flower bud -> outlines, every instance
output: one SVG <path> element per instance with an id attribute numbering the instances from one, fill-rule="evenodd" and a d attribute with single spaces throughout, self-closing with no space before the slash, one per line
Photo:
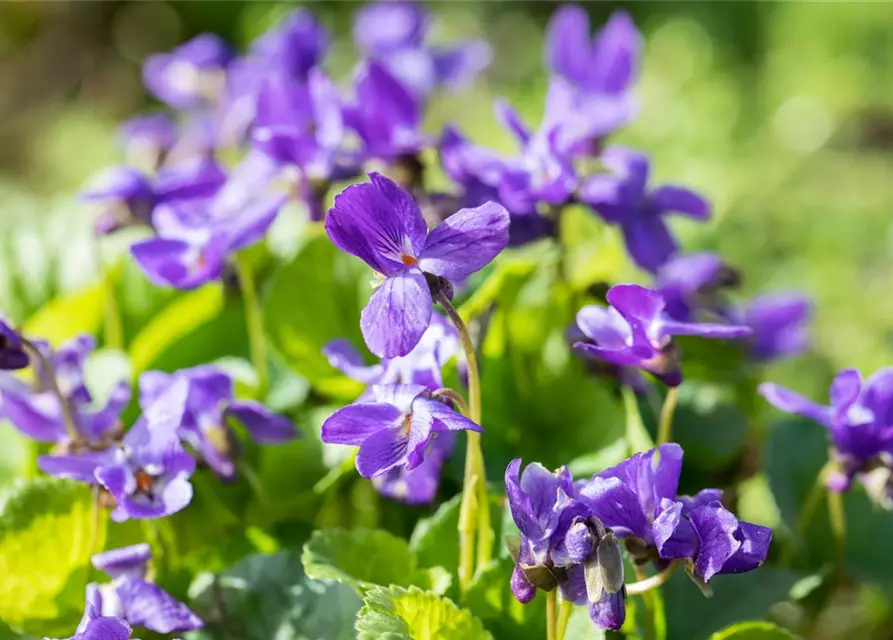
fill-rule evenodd
<path id="1" fill-rule="evenodd" d="M 582 521 L 578 521 L 573 524 L 568 531 L 565 537 L 565 544 L 569 558 L 575 563 L 582 563 L 586 561 L 594 551 L 595 541 L 588 525 Z"/>

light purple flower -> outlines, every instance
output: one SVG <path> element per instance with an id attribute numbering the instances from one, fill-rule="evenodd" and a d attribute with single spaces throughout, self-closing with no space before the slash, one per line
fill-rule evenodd
<path id="1" fill-rule="evenodd" d="M 577 315 L 577 324 L 584 334 L 596 344 L 577 342 L 574 347 L 622 367 L 636 367 L 649 372 L 669 386 L 681 385 L 680 352 L 671 337 L 678 335 L 690 335 L 722 339 L 746 337 L 753 332 L 749 327 L 725 324 L 679 322 L 669 318 L 664 311 L 664 299 L 656 292 L 637 285 L 612 286 L 607 295 L 608 308 L 592 305 L 582 308 Z"/>
<path id="2" fill-rule="evenodd" d="M 452 88 L 460 87 L 474 78 L 490 64 L 492 53 L 488 44 L 478 40 L 461 42 L 443 47 L 431 47 L 424 44 L 430 17 L 421 5 L 411 2 L 373 2 L 360 8 L 354 26 L 354 38 L 361 49 L 373 60 L 386 66 L 391 73 L 417 96 L 424 97 L 440 86 Z"/>
<path id="3" fill-rule="evenodd" d="M 740 313 L 742 323 L 752 328 L 754 332 L 750 351 L 753 358 L 760 363 L 797 355 L 805 351 L 810 345 L 809 324 L 812 306 L 808 297 L 796 292 L 779 292 L 762 295 L 751 300 Z"/>
<path id="4" fill-rule="evenodd" d="M 187 110 L 213 106 L 219 100 L 224 86 L 226 69 L 232 59 L 232 52 L 218 37 L 204 33 L 166 54 L 158 54 L 148 57 L 143 68 L 143 79 L 146 86 L 157 98 L 176 109 Z"/>
<path id="5" fill-rule="evenodd" d="M 430 324 L 415 347 L 406 356 L 382 359 L 380 363 L 372 365 L 366 365 L 357 350 L 346 340 L 333 340 L 324 347 L 324 352 L 331 365 L 349 377 L 368 385 L 395 384 L 412 384 L 423 385 L 432 391 L 443 387 L 442 368 L 459 350 L 459 338 L 455 329 L 441 314 L 434 312 Z"/>
<path id="6" fill-rule="evenodd" d="M 423 385 L 378 385 L 371 389 L 372 393 L 366 402 L 346 406 L 332 414 L 322 426 L 322 440 L 327 443 L 359 446 L 355 464 L 360 475 L 369 478 L 377 477 L 395 468 L 404 467 L 410 471 L 422 465 L 432 440 L 441 433 L 461 430 L 482 431 L 481 427 L 430 396 Z"/>
<path id="7" fill-rule="evenodd" d="M 702 252 L 675 256 L 659 268 L 655 276 L 655 289 L 664 299 L 666 305 L 665 309 L 668 316 L 677 321 L 686 322 L 694 321 L 705 312 L 710 315 L 728 318 L 730 314 L 730 305 L 723 295 L 724 289 L 737 285 L 741 277 L 735 271 L 726 265 L 718 255 L 710 252 Z"/>
<path id="8" fill-rule="evenodd" d="M 773 383 L 760 384 L 759 393 L 781 411 L 803 415 L 817 422 L 829 430 L 829 436 L 834 448 L 835 470 L 828 479 L 828 488 L 835 491 L 848 491 L 855 476 L 867 481 L 865 474 L 878 468 L 889 470 L 893 456 L 893 367 L 879 369 L 864 382 L 856 369 L 845 369 L 836 376 L 829 390 L 830 405 L 820 405 L 794 392 Z M 893 488 L 882 487 L 889 498 L 893 493 Z"/>
<path id="9" fill-rule="evenodd" d="M 132 518 L 140 519 L 165 517 L 185 508 L 191 500 L 193 491 L 189 479 L 196 467 L 195 460 L 185 452 L 180 442 L 179 429 L 184 419 L 189 388 L 188 381 L 181 380 L 172 385 L 152 403 L 125 436 L 121 445 L 106 452 L 106 459 L 101 461 L 93 473 L 97 482 L 114 496 L 118 504 L 111 515 L 112 519 L 119 522 Z"/>
<path id="10" fill-rule="evenodd" d="M 671 213 L 678 213 L 699 220 L 707 220 L 710 214 L 710 204 L 700 195 L 688 189 L 674 185 L 665 185 L 652 189 L 647 188 L 650 169 L 648 157 L 640 152 L 620 147 L 608 147 L 600 158 L 612 173 L 593 175 L 582 184 L 578 192 L 579 199 L 593 207 L 606 222 L 619 225 L 624 234 L 628 250 L 636 264 L 653 273 L 676 255 L 677 247 L 664 218 Z"/>
<path id="11" fill-rule="evenodd" d="M 369 173 L 371 182 L 350 186 L 338 195 L 326 221 L 327 231 L 335 246 L 362 259 L 385 278 L 362 313 L 361 328 L 368 347 L 377 356 L 387 358 L 406 355 L 414 348 L 430 324 L 433 302 L 428 277 L 435 276 L 451 281 L 461 280 L 488 264 L 508 243 L 509 214 L 501 205 L 491 202 L 474 209 L 463 209 L 448 218 L 429 233 L 420 209 L 411 196 L 390 180 L 376 173 Z"/>
<path id="12" fill-rule="evenodd" d="M 75 635 L 64 640 L 128 640 L 131 635 L 131 626 L 116 616 L 102 616 L 102 599 L 97 589 L 91 585 L 87 589 L 85 612 L 76 630 Z"/>
<path id="13" fill-rule="evenodd" d="M 391 499 L 415 505 L 429 504 L 435 499 L 440 483 L 440 478 L 443 467 L 453 451 L 456 443 L 456 434 L 452 432 L 441 432 L 433 439 L 424 459 L 418 466 L 411 470 L 405 467 L 395 467 L 381 475 L 373 478 L 373 484 L 379 493 Z"/>
<path id="14" fill-rule="evenodd" d="M 227 420 L 234 419 L 243 424 L 250 436 L 260 443 L 273 444 L 290 441 L 297 435 L 293 424 L 282 416 L 274 414 L 260 403 L 249 400 L 239 400 L 235 398 L 233 379 L 215 366 L 203 365 L 197 367 L 181 370 L 174 374 L 152 371 L 144 372 L 140 378 L 140 404 L 146 411 L 176 383 L 183 380 L 188 386 L 188 394 L 185 411 L 179 427 L 180 438 L 196 451 L 218 476 L 226 480 L 234 478 L 236 471 L 233 457 L 238 452 L 233 450 L 236 441 Z"/>
<path id="15" fill-rule="evenodd" d="M 330 43 L 330 36 L 309 11 L 302 9 L 291 13 L 278 24 L 252 43 L 250 55 L 262 60 L 266 67 L 285 72 L 297 80 L 305 80 L 311 70 L 322 62 Z"/>
<path id="16" fill-rule="evenodd" d="M 103 615 L 117 617 L 132 625 L 142 627 L 162 634 L 199 629 L 204 626 L 202 620 L 185 605 L 174 598 L 158 586 L 146 580 L 147 565 L 152 555 L 148 544 L 143 543 L 100 553 L 92 557 L 93 566 L 112 577 L 112 582 L 100 585 L 93 584 L 87 589 L 92 589 L 94 601 L 99 603 L 99 609 Z"/>
<path id="17" fill-rule="evenodd" d="M 85 385 L 83 369 L 86 359 L 95 347 L 95 340 L 90 336 L 83 335 L 68 342 L 55 351 L 40 342 L 36 346 L 43 352 L 50 364 L 60 391 L 70 407 L 80 437 L 85 445 L 101 445 L 116 428 L 119 416 L 130 401 L 130 385 L 124 380 L 114 385 L 104 406 L 95 406 L 92 395 Z M 32 386 L 9 374 L 0 373 L 0 416 L 8 421 L 25 436 L 35 440 L 67 446 L 73 444 L 65 427 L 62 409 L 57 398 L 49 389 L 49 373 L 36 366 L 36 384 Z"/>
<path id="18" fill-rule="evenodd" d="M 160 166 L 165 156 L 178 140 L 178 128 L 176 123 L 169 115 L 162 113 L 152 113 L 134 117 L 124 122 L 118 129 L 118 136 L 127 158 L 130 163 L 150 169 L 154 169 Z"/>
<path id="19" fill-rule="evenodd" d="M 231 172 L 226 182 L 212 199 L 181 200 L 157 206 L 153 213 L 153 224 L 159 235 L 136 243 L 130 248 L 133 256 L 149 279 L 157 285 L 187 289 L 194 288 L 222 276 L 225 264 L 230 255 L 261 240 L 276 217 L 285 197 L 269 188 L 277 169 L 262 153 L 249 153 Z"/>
<path id="20" fill-rule="evenodd" d="M 639 561 L 692 558 L 693 577 L 706 584 L 716 573 L 741 573 L 755 569 L 764 562 L 771 540 L 771 529 L 740 521 L 721 505 L 721 491 L 709 488 L 690 498 L 677 496 L 683 453 L 680 445 L 669 443 L 646 452 L 636 454 L 627 460 L 596 475 L 576 487 L 576 497 L 588 505 L 596 516 L 619 537 L 629 539 L 628 549 L 636 549 Z"/>
<path id="21" fill-rule="evenodd" d="M 422 120 L 421 101 L 407 89 L 382 65 L 376 62 L 369 62 L 360 69 L 355 78 L 353 102 L 343 107 L 344 123 L 355 132 L 362 142 L 361 159 L 375 159 L 392 162 L 403 156 L 417 153 L 425 145 L 425 137 L 420 131 Z"/>
<path id="22" fill-rule="evenodd" d="M 27 354 L 24 350 L 21 337 L 19 333 L 13 329 L 11 325 L 5 321 L 2 315 L 0 315 L 0 371 L 4 371 L 17 370 L 25 368 L 29 365 L 29 358 Z"/>

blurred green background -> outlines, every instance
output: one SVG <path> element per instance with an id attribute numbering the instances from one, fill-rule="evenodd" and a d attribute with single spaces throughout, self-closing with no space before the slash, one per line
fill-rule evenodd
<path id="1" fill-rule="evenodd" d="M 655 179 L 678 181 L 705 192 L 715 204 L 715 216 L 708 225 L 679 221 L 676 230 L 686 250 L 716 250 L 745 273 L 744 295 L 780 289 L 803 289 L 815 301 L 813 352 L 774 366 L 765 376 L 821 399 L 832 371 L 850 365 L 869 371 L 893 363 L 893 20 L 893 3 L 601 3 L 587 4 L 594 24 L 601 24 L 618 5 L 628 9 L 645 35 L 644 69 L 638 86 L 641 114 L 616 140 L 653 154 Z M 240 47 L 298 4 L 206 1 L 202 2 L 0 2 L 0 309 L 23 322 L 59 295 L 92 286 L 99 276 L 90 209 L 76 201 L 75 193 L 97 170 L 121 161 L 114 134 L 120 121 L 154 105 L 141 86 L 140 66 L 147 54 L 168 49 L 200 32 L 214 31 Z M 508 151 L 512 142 L 496 125 L 491 106 L 494 97 L 507 97 L 533 125 L 540 117 L 546 81 L 541 44 L 546 23 L 557 2 L 440 2 L 429 5 L 436 17 L 433 40 L 484 37 L 494 46 L 494 64 L 472 89 L 436 98 L 429 112 L 428 130 L 435 134 L 446 121 L 455 122 L 475 140 Z M 889 595 L 873 587 L 842 588 L 812 627 L 815 638 L 889 638 Z M 356 57 L 350 36 L 354 2 L 311 3 L 310 8 L 337 37 L 326 66 L 338 80 L 346 78 Z M 135 278 L 126 293 L 156 307 L 170 296 L 139 286 Z M 0 459 L 15 457 L 5 437 Z M 645 280 L 627 265 L 623 278 Z M 83 309 L 70 310 L 74 325 Z M 233 324 L 241 342 L 239 318 Z"/>

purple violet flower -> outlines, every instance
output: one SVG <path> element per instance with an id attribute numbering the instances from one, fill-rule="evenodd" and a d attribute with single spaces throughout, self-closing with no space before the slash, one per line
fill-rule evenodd
<path id="1" fill-rule="evenodd" d="M 584 334 L 596 344 L 577 342 L 575 347 L 622 367 L 635 367 L 650 372 L 668 386 L 675 387 L 682 383 L 682 373 L 680 368 L 681 354 L 671 338 L 676 335 L 694 335 L 709 338 L 727 339 L 744 337 L 753 334 L 749 327 L 725 324 L 679 322 L 671 319 L 664 312 L 665 302 L 659 293 L 637 285 L 626 284 L 613 286 L 607 294 L 608 308 L 592 305 L 583 307 L 577 315 L 577 324 Z"/>
<path id="2" fill-rule="evenodd" d="M 92 589 L 94 601 L 99 603 L 99 610 L 104 615 L 117 617 L 132 625 L 142 627 L 162 634 L 199 629 L 204 626 L 203 621 L 184 604 L 174 598 L 158 586 L 146 580 L 147 565 L 152 556 L 150 545 L 143 543 L 100 553 L 92 557 L 93 566 L 109 575 L 113 582 L 101 585 L 91 584 L 87 589 Z"/>
<path id="3" fill-rule="evenodd" d="M 714 489 L 707 489 L 690 498 L 676 496 L 684 451 L 678 444 L 668 443 L 649 451 L 636 454 L 620 464 L 594 475 L 592 479 L 578 484 L 576 488 L 576 498 L 588 505 L 596 516 L 620 538 L 625 538 L 635 560 L 643 562 L 651 560 L 662 566 L 660 560 L 690 559 L 689 572 L 699 583 L 706 584 L 717 573 L 743 573 L 757 568 L 765 560 L 771 540 L 771 529 L 740 521 L 721 505 L 721 491 Z"/>
<path id="4" fill-rule="evenodd" d="M 100 460 L 93 473 L 96 481 L 114 496 L 118 504 L 110 516 L 118 523 L 131 518 L 141 519 L 165 517 L 185 508 L 191 500 L 193 491 L 189 478 L 195 470 L 196 462 L 183 448 L 180 442 L 179 429 L 184 419 L 189 388 L 188 381 L 179 380 L 153 402 L 124 437 L 121 445 L 105 452 L 105 458 Z"/>
<path id="5" fill-rule="evenodd" d="M 183 380 L 188 386 L 188 394 L 185 411 L 179 427 L 179 437 L 196 451 L 218 476 L 225 480 L 234 479 L 236 471 L 233 458 L 236 441 L 227 420 L 234 419 L 242 423 L 251 437 L 259 443 L 272 444 L 287 442 L 297 436 L 294 425 L 285 417 L 272 413 L 260 403 L 250 400 L 239 400 L 235 398 L 233 379 L 215 366 L 203 365 L 169 374 L 158 371 L 149 371 L 142 374 L 139 383 L 141 407 L 146 411 L 175 384 Z"/>
<path id="6" fill-rule="evenodd" d="M 820 405 L 794 392 L 773 383 L 762 383 L 758 390 L 765 399 L 781 411 L 802 415 L 815 421 L 829 430 L 829 436 L 834 449 L 833 459 L 836 468 L 827 480 L 829 490 L 840 492 L 849 490 L 854 477 L 858 476 L 869 489 L 875 488 L 869 476 L 873 471 L 881 471 L 880 501 L 889 502 L 893 497 L 893 483 L 890 479 L 890 470 L 893 465 L 893 367 L 879 369 L 864 382 L 856 369 L 845 369 L 836 376 L 829 390 L 830 405 Z"/>
<path id="7" fill-rule="evenodd" d="M 354 38 L 358 45 L 371 59 L 384 65 L 405 86 L 419 97 L 425 97 L 440 85 L 452 88 L 460 87 L 470 81 L 489 65 L 492 55 L 488 43 L 478 40 L 462 42 L 443 47 L 429 47 L 424 44 L 430 16 L 421 5 L 411 2 L 379 2 L 366 5 L 359 10 L 354 27 Z"/>
<path id="8" fill-rule="evenodd" d="M 431 396 L 423 385 L 379 385 L 372 388 L 368 401 L 343 407 L 331 415 L 322 426 L 322 439 L 325 443 L 358 446 L 356 467 L 361 476 L 374 478 L 402 466 L 409 470 L 417 469 L 424 461 L 432 440 L 442 433 L 462 430 L 483 431 L 481 427 Z"/>
<path id="9" fill-rule="evenodd" d="M 217 37 L 210 34 L 203 34 L 178 47 L 169 53 L 150 56 L 145 62 L 143 69 L 143 79 L 146 86 L 157 98 L 176 109 L 188 110 L 214 106 L 220 98 L 224 87 L 226 70 L 232 58 L 232 51 Z"/>
<path id="10" fill-rule="evenodd" d="M 85 386 L 83 368 L 87 357 L 95 349 L 95 339 L 85 335 L 67 342 L 54 351 L 44 344 L 36 344 L 37 348 L 42 350 L 51 366 L 61 393 L 68 403 L 78 431 L 83 441 L 79 445 L 100 446 L 112 436 L 118 425 L 118 417 L 130 402 L 130 385 L 125 381 L 118 382 L 112 389 L 104 406 L 94 406 L 93 396 Z M 49 389 L 48 371 L 37 370 L 35 385 L 30 385 L 8 373 L 0 373 L 0 418 L 6 419 L 25 436 L 37 441 L 59 444 L 63 449 L 73 445 L 66 429 L 62 410 L 55 395 Z"/>
<path id="11" fill-rule="evenodd" d="M 324 347 L 324 352 L 331 365 L 347 376 L 367 385 L 396 384 L 410 384 L 423 385 L 431 391 L 443 387 L 442 368 L 459 350 L 459 337 L 454 327 L 441 314 L 434 312 L 430 324 L 415 347 L 406 356 L 391 358 L 383 358 L 379 364 L 365 365 L 359 352 L 346 340 L 333 340 Z"/>
<path id="12" fill-rule="evenodd" d="M 102 616 L 102 598 L 98 591 L 92 585 L 87 588 L 85 612 L 76 630 L 75 635 L 64 640 L 128 640 L 131 636 L 131 627 L 126 622 L 115 616 Z M 43 640 L 53 640 L 47 638 Z"/>
<path id="13" fill-rule="evenodd" d="M 741 323 L 753 329 L 750 352 L 755 361 L 764 362 L 795 356 L 807 350 L 810 344 L 809 323 L 812 310 L 810 300 L 805 296 L 796 292 L 779 292 L 762 295 L 751 300 L 740 313 Z"/>
<path id="14" fill-rule="evenodd" d="M 24 350 L 20 334 L 13 329 L 12 326 L 5 321 L 2 315 L 0 315 L 0 371 L 8 371 L 26 368 L 30 362 L 28 355 Z M 0 406 L 2 406 L 2 400 L 0 400 Z"/>
<path id="15" fill-rule="evenodd" d="M 178 137 L 178 128 L 176 123 L 169 115 L 161 113 L 152 113 L 134 117 L 124 122 L 118 129 L 118 135 L 128 161 L 133 164 L 149 170 L 153 170 L 162 164 L 164 157 L 177 141 Z"/>
<path id="16" fill-rule="evenodd" d="M 302 9 L 291 13 L 277 25 L 258 38 L 252 45 L 250 55 L 264 62 L 267 70 L 271 68 L 287 73 L 294 79 L 305 80 L 312 69 L 321 63 L 329 47 L 330 37 L 326 30 L 309 11 Z"/>
<path id="17" fill-rule="evenodd" d="M 392 181 L 374 172 L 369 174 L 371 182 L 349 186 L 337 196 L 326 220 L 326 229 L 334 244 L 341 249 L 362 259 L 384 278 L 361 315 L 361 327 L 367 346 L 377 356 L 387 358 L 406 355 L 415 347 L 430 324 L 433 308 L 432 292 L 427 278 L 434 276 L 451 281 L 461 280 L 491 262 L 508 243 L 509 214 L 501 205 L 490 202 L 474 209 L 463 209 L 448 218 L 429 233 L 420 209 L 411 196 Z"/>
<path id="18" fill-rule="evenodd" d="M 373 484 L 380 494 L 391 499 L 415 505 L 429 504 L 434 500 L 440 485 L 440 478 L 443 467 L 455 448 L 456 434 L 452 432 L 440 432 L 433 438 L 423 461 L 416 468 L 396 467 L 372 479 Z"/>
<path id="19" fill-rule="evenodd" d="M 710 205 L 703 197 L 688 189 L 673 185 L 665 185 L 652 189 L 647 189 L 650 168 L 647 156 L 640 152 L 620 147 L 609 147 L 602 153 L 601 160 L 613 173 L 592 175 L 582 184 L 578 192 L 579 199 L 592 206 L 606 222 L 619 225 L 623 231 L 629 253 L 637 265 L 653 273 L 670 260 L 677 253 L 677 247 L 664 218 L 671 213 L 678 213 L 699 220 L 708 220 L 710 213 Z"/>
<path id="20" fill-rule="evenodd" d="M 709 252 L 700 252 L 674 257 L 659 268 L 655 276 L 655 289 L 663 298 L 666 304 L 665 311 L 670 318 L 682 322 L 692 322 L 704 313 L 730 320 L 730 305 L 723 294 L 724 290 L 737 285 L 740 279 L 738 273 L 726 265 L 717 254 Z"/>
<path id="21" fill-rule="evenodd" d="M 171 286 L 182 289 L 195 288 L 209 281 L 222 277 L 226 261 L 230 255 L 261 240 L 282 206 L 285 197 L 269 189 L 277 168 L 262 153 L 249 153 L 233 170 L 224 185 L 211 199 L 179 200 L 154 207 L 152 220 L 159 236 L 133 244 L 131 248 L 132 254 L 150 281 L 160 286 Z"/>

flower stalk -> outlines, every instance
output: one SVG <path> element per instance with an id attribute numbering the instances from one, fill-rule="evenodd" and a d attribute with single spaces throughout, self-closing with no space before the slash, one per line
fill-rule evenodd
<path id="1" fill-rule="evenodd" d="M 553 589 L 546 593 L 546 611 L 547 633 L 547 640 L 558 640 L 557 609 L 557 589 Z"/>
<path id="2" fill-rule="evenodd" d="M 648 578 L 641 578 L 636 582 L 626 585 L 627 596 L 643 595 L 652 590 L 658 588 L 664 584 L 670 579 L 677 569 L 679 562 L 673 561 L 668 567 L 661 572 Z"/>
<path id="3" fill-rule="evenodd" d="M 674 387 L 669 387 L 661 408 L 657 436 L 657 445 L 663 444 L 671 440 L 673 418 L 678 401 L 679 391 L 679 386 Z"/>
<path id="4" fill-rule="evenodd" d="M 233 261 L 240 289 L 243 299 L 251 359 L 257 376 L 257 398 L 261 399 L 265 398 L 269 388 L 267 349 L 266 339 L 264 335 L 262 312 L 260 301 L 251 270 L 244 254 L 236 254 Z"/>
<path id="5" fill-rule="evenodd" d="M 573 611 L 574 606 L 572 602 L 562 598 L 560 601 L 557 624 L 557 640 L 564 640 L 569 623 L 570 617 Z"/>
<path id="6" fill-rule="evenodd" d="M 460 536 L 460 584 L 465 591 L 475 574 L 475 563 L 479 570 L 490 563 L 493 540 L 488 501 L 484 463 L 480 434 L 468 430 L 466 457 L 459 528 Z M 466 356 L 469 392 L 468 417 L 480 426 L 482 413 L 479 370 L 476 352 L 467 327 L 444 291 L 438 291 L 435 297 L 457 330 Z M 476 557 L 474 551 L 476 533 Z"/>
<path id="7" fill-rule="evenodd" d="M 43 379 L 48 384 L 49 390 L 58 401 L 65 429 L 72 443 L 77 444 L 81 443 L 82 439 L 72 407 L 67 397 L 62 393 L 52 364 L 42 351 L 32 342 L 22 337 L 22 346 L 36 365 L 35 372 L 39 378 L 42 371 L 44 375 Z"/>

